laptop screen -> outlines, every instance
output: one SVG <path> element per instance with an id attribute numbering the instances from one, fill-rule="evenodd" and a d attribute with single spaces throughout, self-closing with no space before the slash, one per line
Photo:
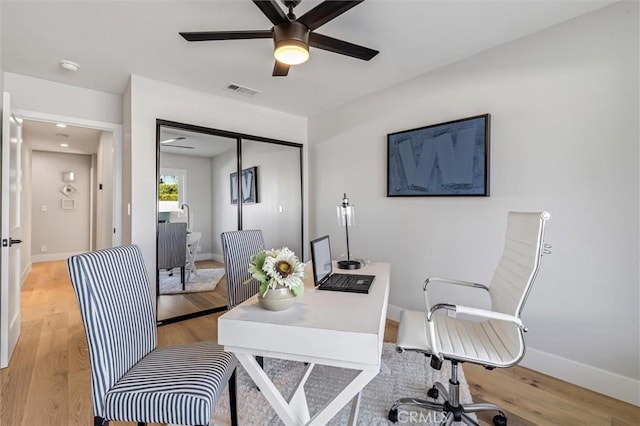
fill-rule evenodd
<path id="1" fill-rule="evenodd" d="M 330 246 L 329 235 L 311 241 L 311 253 L 313 265 L 314 283 L 317 285 L 323 281 L 328 276 L 332 273 L 332 268 Z"/>

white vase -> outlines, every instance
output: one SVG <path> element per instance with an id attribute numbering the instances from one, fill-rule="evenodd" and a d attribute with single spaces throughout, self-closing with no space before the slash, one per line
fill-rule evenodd
<path id="1" fill-rule="evenodd" d="M 259 292 L 258 299 L 260 304 L 264 309 L 272 311 L 281 311 L 290 308 L 295 302 L 296 297 L 293 291 L 284 286 L 278 285 L 273 289 L 269 289 L 263 297 Z"/>

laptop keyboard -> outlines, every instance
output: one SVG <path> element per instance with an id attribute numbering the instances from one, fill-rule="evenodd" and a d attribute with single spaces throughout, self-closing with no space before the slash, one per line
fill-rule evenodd
<path id="1" fill-rule="evenodd" d="M 350 281 L 349 277 L 345 275 L 335 275 L 331 277 L 331 285 L 332 287 L 343 288 L 349 287 L 349 283 Z"/>

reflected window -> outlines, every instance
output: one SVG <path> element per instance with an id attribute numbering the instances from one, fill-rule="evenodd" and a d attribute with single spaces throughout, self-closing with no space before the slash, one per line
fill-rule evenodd
<path id="1" fill-rule="evenodd" d="M 158 211 L 161 213 L 177 212 L 181 210 L 181 206 L 186 203 L 186 170 L 174 169 L 168 169 L 164 168 L 160 170 L 158 193 Z"/>

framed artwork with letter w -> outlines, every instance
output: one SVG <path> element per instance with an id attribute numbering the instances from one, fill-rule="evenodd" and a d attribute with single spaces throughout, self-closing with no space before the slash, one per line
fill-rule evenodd
<path id="1" fill-rule="evenodd" d="M 394 133 L 387 135 L 388 150 L 387 155 L 387 197 L 416 196 L 489 196 L 489 157 L 490 115 L 486 114 Z"/>

